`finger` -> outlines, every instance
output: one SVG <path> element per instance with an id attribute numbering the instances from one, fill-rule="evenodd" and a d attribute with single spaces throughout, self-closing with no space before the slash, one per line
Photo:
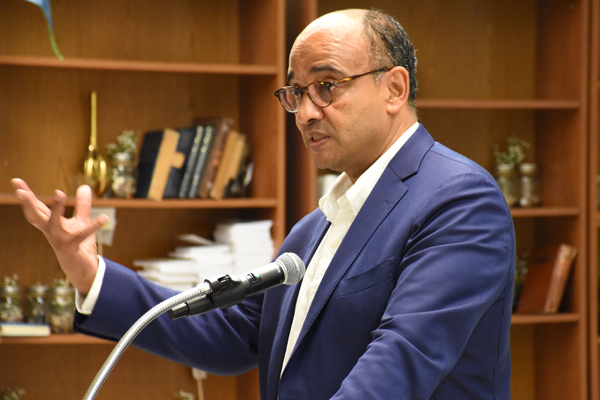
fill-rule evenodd
<path id="1" fill-rule="evenodd" d="M 30 188 L 28 186 L 25 181 L 19 178 L 12 178 L 10 182 L 15 189 L 21 189 L 27 191 L 32 192 Z"/>
<path id="2" fill-rule="evenodd" d="M 29 222 L 35 225 L 46 222 L 50 216 L 50 210 L 44 203 L 37 199 L 37 197 L 24 181 L 20 179 L 14 179 L 10 181 L 15 189 L 15 194 L 22 202 L 24 214 Z"/>
<path id="3" fill-rule="evenodd" d="M 84 228 L 79 233 L 82 240 L 94 234 L 102 228 L 109 220 L 108 216 L 101 214 L 96 218 L 89 224 Z"/>
<path id="4" fill-rule="evenodd" d="M 49 227 L 61 226 L 61 219 L 64 215 L 65 210 L 66 196 L 62 191 L 56 190 L 54 196 L 54 201 L 51 210 L 49 221 Z"/>
<path id="5" fill-rule="evenodd" d="M 91 215 L 92 199 L 92 193 L 91 188 L 87 185 L 83 185 L 78 187 L 76 192 L 75 207 L 75 216 L 81 219 L 85 220 L 89 220 Z"/>

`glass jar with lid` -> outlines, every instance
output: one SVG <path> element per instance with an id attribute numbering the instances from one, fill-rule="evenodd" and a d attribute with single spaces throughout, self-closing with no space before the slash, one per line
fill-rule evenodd
<path id="1" fill-rule="evenodd" d="M 75 300 L 76 292 L 74 287 L 68 286 L 53 286 L 48 290 L 47 302 L 46 319 L 54 333 L 68 333 L 72 332 L 72 328 L 75 310 Z"/>
<path id="2" fill-rule="evenodd" d="M 130 153 L 120 152 L 113 154 L 111 157 L 110 170 L 110 196 L 120 198 L 132 198 L 136 191 L 137 174 L 134 159 L 134 155 Z"/>
<path id="3" fill-rule="evenodd" d="M 26 297 L 27 301 L 26 305 L 27 307 L 26 312 L 27 318 L 27 322 L 34 323 L 46 323 L 46 298 L 48 290 L 48 286 L 42 284 L 37 282 L 28 288 Z"/>
<path id="4" fill-rule="evenodd" d="M 523 163 L 519 165 L 520 181 L 520 194 L 519 205 L 522 207 L 532 207 L 540 205 L 541 201 L 539 176 L 538 171 L 538 166 L 534 163 Z"/>
<path id="5" fill-rule="evenodd" d="M 508 205 L 512 207 L 512 206 L 516 205 L 519 200 L 519 182 L 515 167 L 511 164 L 498 164 L 495 168 L 495 174 L 496 180 L 501 190 Z"/>
<path id="6" fill-rule="evenodd" d="M 21 304 L 22 291 L 20 286 L 18 286 L 16 276 L 12 278 L 6 277 L 5 276 L 4 283 L 0 288 L 0 322 L 23 322 L 23 312 Z"/>

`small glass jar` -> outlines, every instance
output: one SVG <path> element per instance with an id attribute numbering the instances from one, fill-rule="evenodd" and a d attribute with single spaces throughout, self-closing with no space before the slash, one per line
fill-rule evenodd
<path id="1" fill-rule="evenodd" d="M 519 165 L 520 179 L 520 190 L 521 194 L 519 204 L 522 207 L 531 207 L 540 205 L 541 201 L 540 188 L 540 184 L 537 165 L 533 163 L 524 163 Z"/>
<path id="2" fill-rule="evenodd" d="M 0 321 L 5 322 L 23 322 L 23 312 L 21 304 L 21 298 L 22 294 L 21 287 L 16 285 L 6 285 L 0 286 Z"/>
<path id="3" fill-rule="evenodd" d="M 110 196 L 120 198 L 132 198 L 136 192 L 137 176 L 134 160 L 134 155 L 129 153 L 121 152 L 112 155 L 110 165 Z"/>
<path id="4" fill-rule="evenodd" d="M 519 183 L 517 174 L 514 166 L 507 164 L 500 164 L 495 166 L 495 170 L 496 180 L 501 190 L 508 205 L 512 207 L 519 201 Z"/>
<path id="5" fill-rule="evenodd" d="M 46 299 L 48 288 L 47 286 L 40 283 L 36 283 L 29 287 L 27 293 L 27 322 L 34 323 L 39 323 L 41 324 L 46 322 Z"/>
<path id="6" fill-rule="evenodd" d="M 68 286 L 56 286 L 49 289 L 47 299 L 47 306 L 46 315 L 47 321 L 54 333 L 68 333 L 72 332 L 75 309 L 75 299 L 76 295 L 75 288 Z"/>

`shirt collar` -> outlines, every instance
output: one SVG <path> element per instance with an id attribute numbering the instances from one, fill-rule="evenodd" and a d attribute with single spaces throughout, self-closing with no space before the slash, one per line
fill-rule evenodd
<path id="1" fill-rule="evenodd" d="M 354 186 L 346 173 L 342 173 L 331 186 L 329 190 L 319 201 L 319 206 L 325 215 L 328 221 L 333 222 L 340 211 L 350 211 L 354 217 L 357 215 L 376 183 L 391 160 L 414 133 L 419 126 L 418 121 L 409 128 L 391 145 L 389 149 L 374 162 L 356 181 Z"/>

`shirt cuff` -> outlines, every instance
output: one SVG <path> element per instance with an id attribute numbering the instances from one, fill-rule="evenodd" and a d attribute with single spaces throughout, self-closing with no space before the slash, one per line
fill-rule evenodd
<path id="1" fill-rule="evenodd" d="M 96 303 L 100 293 L 106 268 L 106 265 L 104 259 L 98 255 L 98 269 L 94 280 L 89 292 L 86 297 L 77 291 L 76 308 L 79 313 L 85 315 L 91 315 Z"/>

